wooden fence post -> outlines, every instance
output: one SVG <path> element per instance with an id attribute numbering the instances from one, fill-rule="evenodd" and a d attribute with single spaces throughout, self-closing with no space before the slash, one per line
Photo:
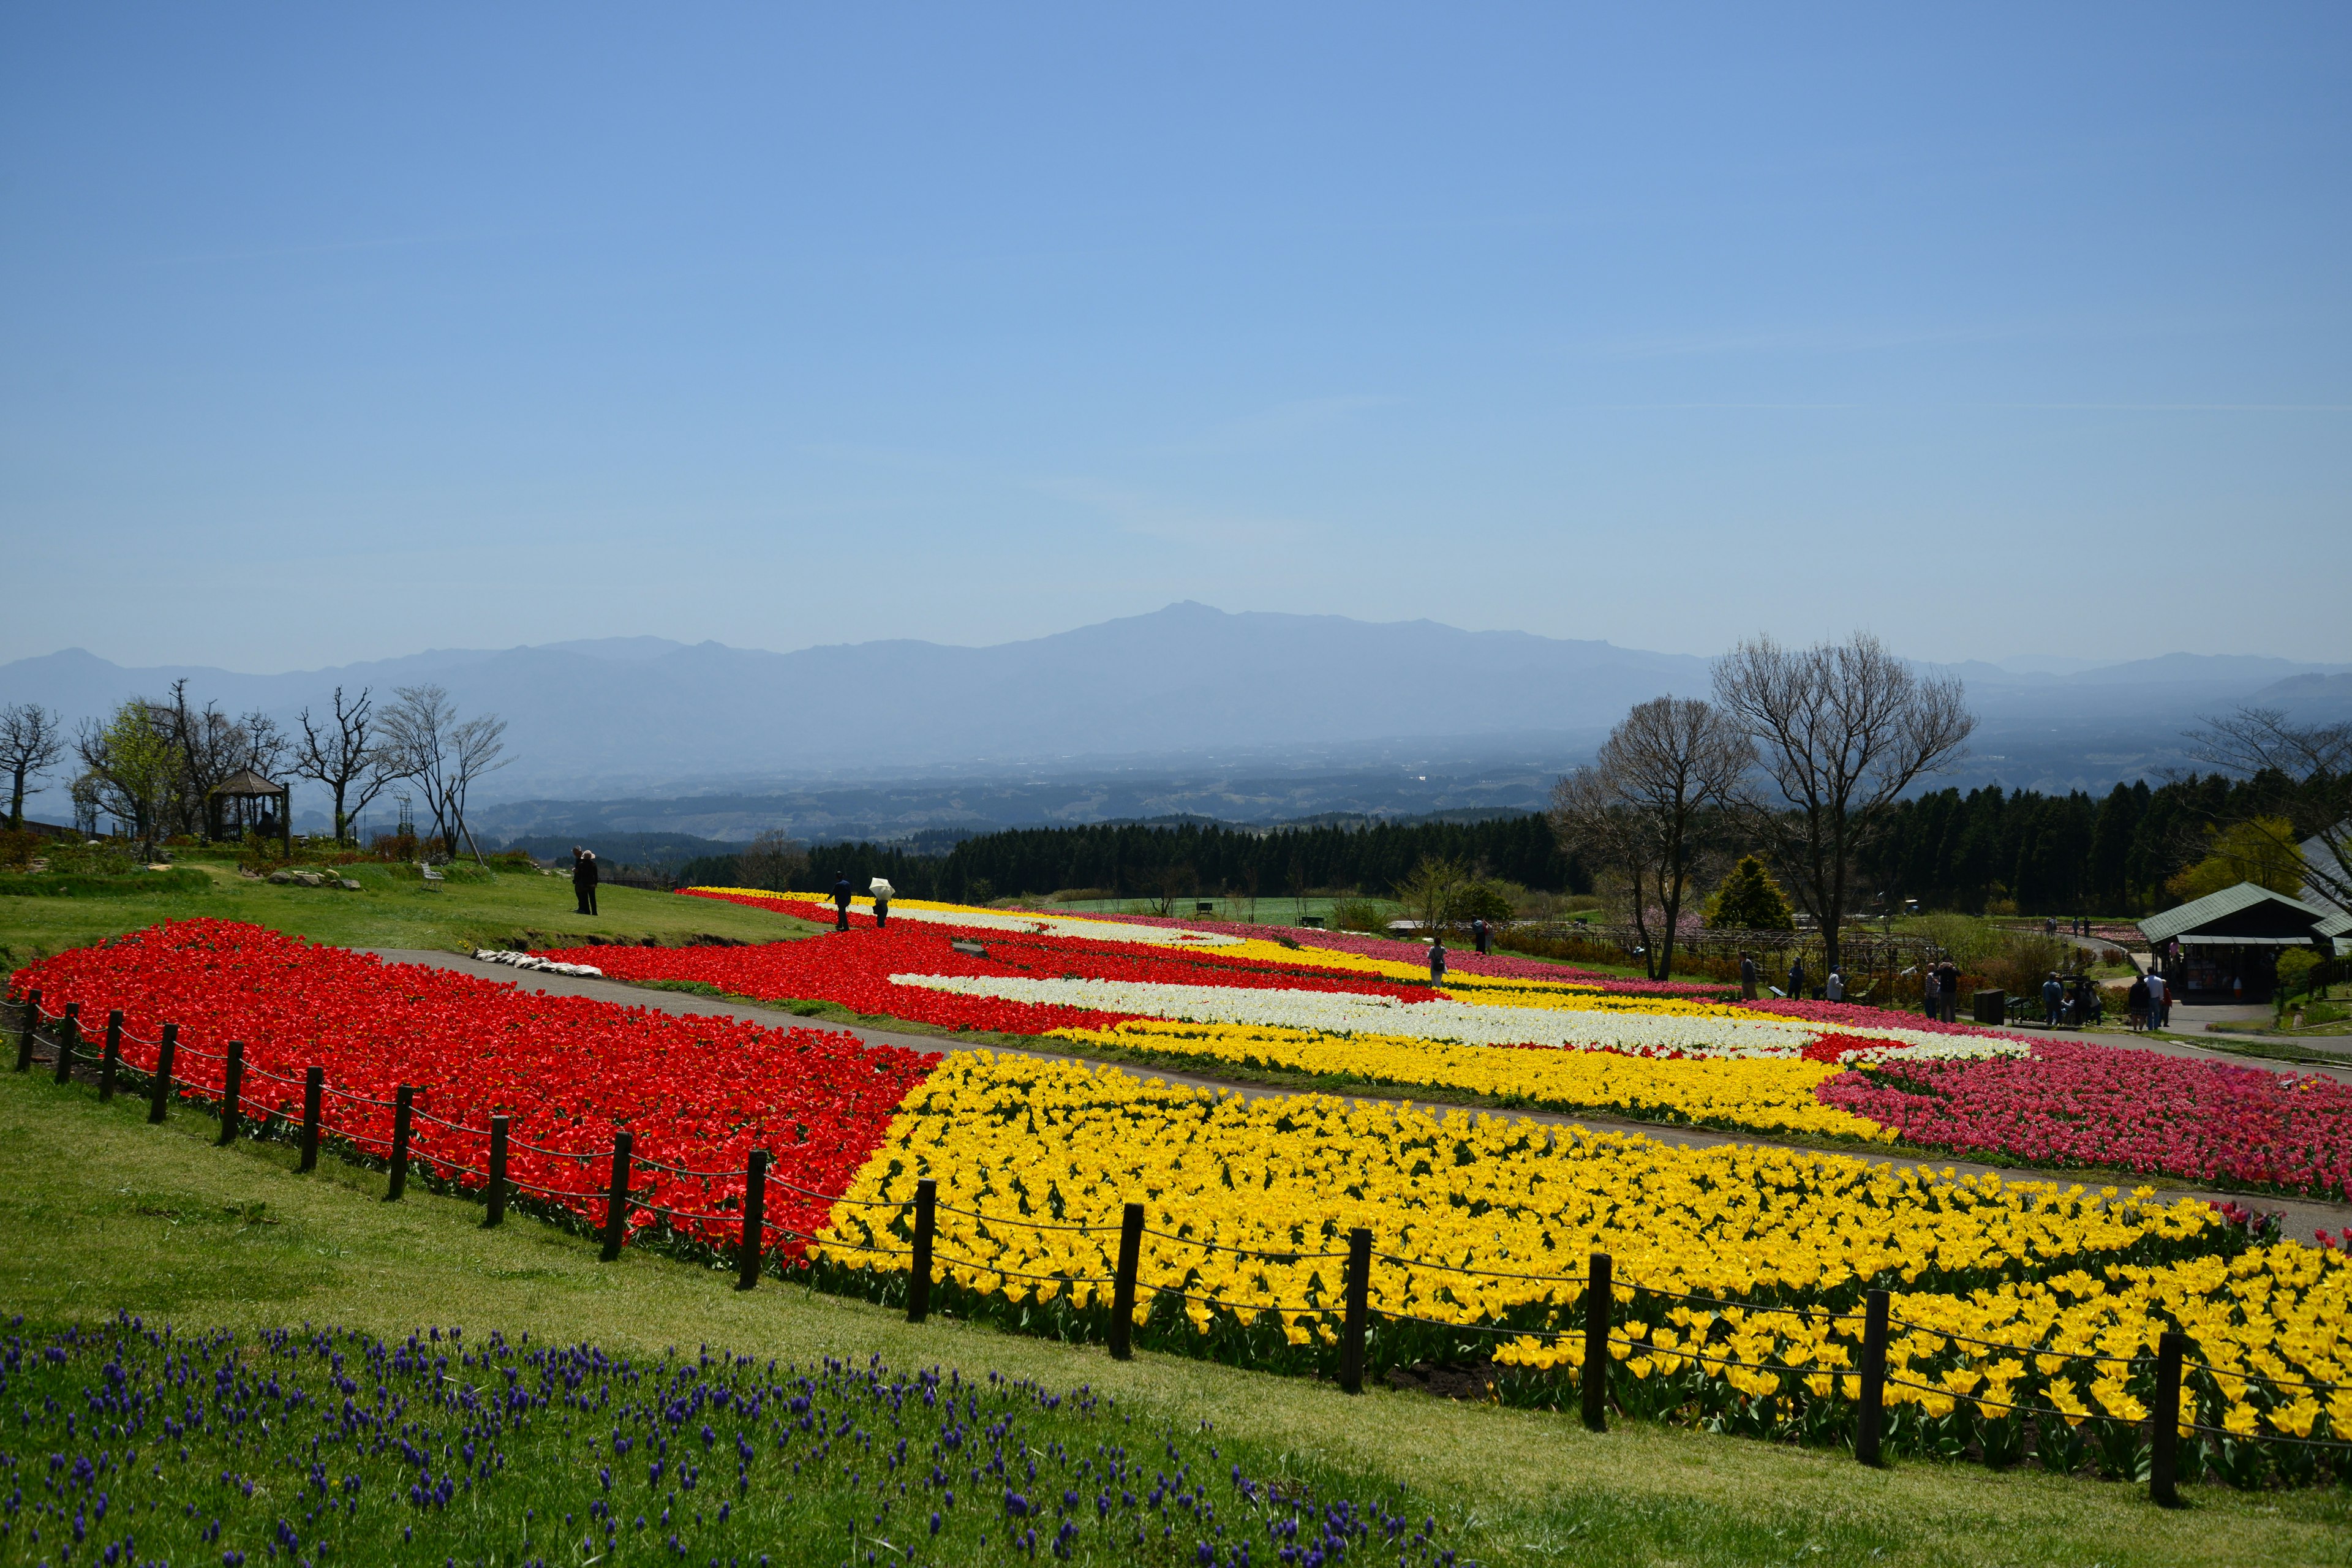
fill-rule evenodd
<path id="1" fill-rule="evenodd" d="M 502 1223 L 507 1202 L 509 1147 L 510 1121 L 507 1115 L 494 1115 L 491 1119 L 488 1176 L 487 1190 L 487 1210 L 483 1228 L 494 1228 Z"/>
<path id="2" fill-rule="evenodd" d="M 2175 1331 L 2160 1334 L 2154 1407 L 2149 1493 L 2151 1500 L 2160 1507 L 2172 1508 L 2180 1505 L 2177 1490 L 2179 1435 L 2185 1337 Z"/>
<path id="3" fill-rule="evenodd" d="M 1585 1349 L 1580 1382 L 1582 1420 L 1588 1430 L 1605 1433 L 1611 1318 L 1612 1259 L 1609 1254 L 1595 1252 L 1590 1257 L 1586 1304 Z"/>
<path id="4" fill-rule="evenodd" d="M 150 1103 L 148 1121 L 151 1124 L 161 1124 L 165 1121 L 171 1092 L 176 1048 L 177 1027 L 175 1024 L 165 1024 L 161 1032 L 156 1067 L 150 1086 Z"/>
<path id="5" fill-rule="evenodd" d="M 36 1035 L 41 1012 L 42 991 L 36 988 L 29 991 L 22 1005 L 25 1009 L 22 1016 L 16 1070 L 20 1073 L 28 1071 L 32 1063 Z"/>
<path id="6" fill-rule="evenodd" d="M 1116 1268 L 1108 1345 L 1110 1357 L 1123 1361 L 1131 1359 L 1132 1320 L 1137 1293 L 1140 1242 L 1144 1218 L 1143 1204 L 1131 1202 L 1124 1205 L 1119 1246 Z"/>
<path id="7" fill-rule="evenodd" d="M 1885 1409 L 1884 1395 L 1889 1323 L 1890 1298 L 1885 1289 L 1871 1289 L 1866 1296 L 1864 1333 L 1859 1373 L 1859 1401 L 1856 1415 L 1855 1454 L 1858 1463 L 1874 1467 L 1880 1466 Z"/>
<path id="8" fill-rule="evenodd" d="M 608 1263 L 619 1259 L 625 1233 L 631 1170 L 632 1133 L 623 1130 L 614 1135 L 601 1260 Z"/>
<path id="9" fill-rule="evenodd" d="M 924 1321 L 928 1313 L 935 1227 L 936 1183 L 934 1178 L 920 1178 L 916 1184 L 913 1244 L 908 1300 L 908 1320 L 911 1324 Z"/>
<path id="10" fill-rule="evenodd" d="M 300 1154 L 299 1171 L 305 1173 L 313 1172 L 317 1164 L 323 1105 L 323 1067 L 313 1065 L 305 1069 L 304 1105 L 299 1143 Z"/>
<path id="11" fill-rule="evenodd" d="M 221 1103 L 221 1123 L 216 1144 L 226 1147 L 232 1143 L 236 1136 L 241 1101 L 245 1043 L 234 1040 L 228 1043 L 224 1079 L 224 1089 Z"/>
<path id="12" fill-rule="evenodd" d="M 99 1095 L 101 1103 L 110 1101 L 114 1093 L 120 1063 L 124 1015 L 121 1009 L 110 1009 L 102 1054 Z"/>
<path id="13" fill-rule="evenodd" d="M 401 1084 L 396 1089 L 388 1189 L 384 1202 L 400 1201 L 404 1196 L 409 1160 L 409 1145 L 412 1129 L 414 1086 Z"/>
<path id="14" fill-rule="evenodd" d="M 742 1216 L 742 1233 L 739 1254 L 738 1290 L 749 1290 L 756 1288 L 761 1276 L 764 1253 L 764 1192 L 770 1156 L 766 1150 L 753 1149 L 749 1156 Z"/>
<path id="15" fill-rule="evenodd" d="M 57 1038 L 54 1081 L 60 1086 L 68 1082 L 74 1054 L 79 1044 L 79 1001 L 67 1004 Z"/>
<path id="16" fill-rule="evenodd" d="M 1357 1227 L 1350 1231 L 1349 1258 L 1344 1288 L 1344 1310 L 1339 1384 L 1344 1393 L 1360 1394 L 1365 1363 L 1371 1233 L 1368 1228 Z"/>

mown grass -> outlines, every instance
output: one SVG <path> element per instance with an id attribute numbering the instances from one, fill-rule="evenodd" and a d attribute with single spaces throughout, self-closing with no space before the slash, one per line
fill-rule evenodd
<path id="1" fill-rule="evenodd" d="M 609 942 L 637 942 L 648 936 L 671 945 L 703 933 L 753 942 L 804 935 L 819 929 L 808 922 L 762 909 L 610 885 L 600 889 L 598 917 L 578 915 L 572 886 L 565 877 L 454 866 L 443 886 L 427 886 L 413 866 L 370 864 L 323 868 L 360 883 L 360 890 L 279 885 L 241 877 L 232 866 L 200 862 L 163 872 L 104 879 L 108 891 L 15 896 L 0 886 L 0 970 L 171 919 L 209 917 L 247 921 L 336 945 L 425 949 L 575 945 L 592 936 Z M 6 879 L 36 884 L 76 879 Z"/>
<path id="2" fill-rule="evenodd" d="M 378 1174 L 331 1163 L 305 1178 L 286 1147 L 247 1142 L 215 1150 L 211 1119 L 175 1110 L 163 1127 L 147 1127 L 135 1100 L 100 1107 L 89 1087 L 0 1073 L 0 1310 L 25 1314 L 27 1335 L 109 1321 L 121 1310 L 197 1330 L 336 1325 L 398 1338 L 430 1326 L 461 1326 L 472 1346 L 498 1333 L 644 1357 L 706 1346 L 808 1365 L 828 1357 L 1031 1380 L 1052 1391 L 1090 1387 L 1142 1426 L 1192 1435 L 1255 1477 L 1301 1477 L 1324 1494 L 1398 1500 L 1437 1519 L 1444 1544 L 1485 1563 L 1930 1564 L 2352 1563 L 2352 1500 L 2342 1491 L 2247 1495 L 2199 1487 L 2182 1511 L 2152 1509 L 2140 1488 L 1921 1462 L 1870 1472 L 1840 1456 L 1632 1423 L 1595 1436 L 1568 1417 L 1374 1390 L 1352 1399 L 1328 1386 L 1148 1353 L 1117 1363 L 1099 1351 L 1002 1334 L 947 1317 L 916 1327 L 880 1308 L 773 1281 L 740 1294 L 726 1273 L 635 1252 L 607 1267 L 584 1240 L 525 1218 L 485 1232 L 475 1203 L 418 1193 L 389 1205 Z M 478 1535 L 434 1536 L 429 1556 L 388 1546 L 375 1561 L 484 1561 L 494 1535 L 511 1563 L 520 1506 L 583 1512 L 593 1485 L 581 1471 L 577 1502 L 521 1489 L 470 1493 L 490 1518 Z M 762 1543 L 780 1561 L 845 1562 L 835 1545 L 793 1554 Z M 1040 1424 L 1042 1436 L 1075 1445 L 1101 1434 Z M 27 1461 L 16 1420 L 0 1419 L 0 1445 Z M 0 1541 L 0 1560 L 37 1560 Z"/>

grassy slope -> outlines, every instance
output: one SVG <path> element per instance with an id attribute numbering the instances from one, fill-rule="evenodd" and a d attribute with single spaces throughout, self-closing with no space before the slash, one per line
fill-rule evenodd
<path id="1" fill-rule="evenodd" d="M 588 935 L 631 942 L 648 934 L 672 943 L 703 932 L 748 941 L 772 941 L 818 929 L 789 917 L 740 905 L 619 887 L 601 889 L 598 918 L 577 915 L 569 879 L 533 872 L 490 872 L 469 867 L 454 868 L 447 886 L 428 888 L 409 867 L 363 866 L 339 868 L 362 890 L 282 886 L 240 878 L 231 867 L 199 864 L 211 884 L 202 891 L 118 894 L 101 897 L 0 897 L 0 963 L 10 965 L 171 919 L 206 916 L 248 921 L 340 945 L 436 949 L 575 944 Z"/>
<path id="2" fill-rule="evenodd" d="M 896 1367 L 950 1365 L 1107 1391 L 1126 1408 L 1192 1429 L 1203 1419 L 1265 1474 L 1288 1466 L 1364 1493 L 1401 1485 L 1447 1520 L 1465 1554 L 1487 1563 L 2352 1563 L 2352 1500 L 2342 1492 L 2245 1496 L 2200 1487 L 2180 1513 L 2153 1510 L 2141 1489 L 1923 1463 L 1868 1473 L 1838 1456 L 1635 1425 L 1594 1437 L 1567 1416 L 1451 1404 L 1380 1390 L 1352 1400 L 1326 1386 L 1150 1354 L 1119 1364 L 1101 1353 L 940 1321 L 912 1327 L 885 1310 L 772 1283 L 738 1295 L 725 1275 L 640 1253 L 601 1267 L 591 1244 L 527 1219 L 482 1232 L 475 1205 L 415 1194 L 397 1207 L 381 1203 L 381 1177 L 331 1163 L 312 1178 L 292 1173 L 290 1151 L 273 1145 L 208 1146 L 213 1122 L 184 1112 L 152 1129 L 135 1100 L 101 1108 L 87 1088 L 0 1073 L 0 1310 L 26 1313 L 27 1330 L 104 1320 L 119 1308 L 193 1326 L 346 1325 L 394 1335 L 428 1325 L 463 1324 L 470 1340 L 493 1329 L 636 1352 L 706 1344 L 787 1360 L 877 1353 Z"/>

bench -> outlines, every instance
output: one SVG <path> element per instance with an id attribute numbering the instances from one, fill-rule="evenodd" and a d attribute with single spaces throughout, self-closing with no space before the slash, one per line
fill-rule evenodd
<path id="1" fill-rule="evenodd" d="M 444 884 L 446 879 L 444 874 L 436 867 L 428 862 L 420 862 L 420 868 L 423 879 L 426 885 Z"/>

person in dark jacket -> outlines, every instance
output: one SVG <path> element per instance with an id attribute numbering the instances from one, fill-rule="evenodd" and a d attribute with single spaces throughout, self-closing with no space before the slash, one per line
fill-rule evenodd
<path id="1" fill-rule="evenodd" d="M 2042 987 L 2046 1026 L 2053 1027 L 2058 1026 L 2063 1018 L 2064 985 L 2056 972 L 2050 972 Z"/>
<path id="2" fill-rule="evenodd" d="M 2128 1028 L 2136 1033 L 2147 1028 L 2149 1007 L 2149 991 L 2145 976 L 2137 976 L 2126 991 L 2126 1001 Z"/>
<path id="3" fill-rule="evenodd" d="M 1751 955 L 1744 952 L 1739 954 L 1739 972 L 1742 999 L 1747 1000 L 1757 1000 L 1760 976 L 1758 967 Z"/>
<path id="4" fill-rule="evenodd" d="M 597 860 L 593 853 L 575 846 L 572 879 L 575 889 L 578 913 L 593 917 L 597 915 L 597 888 L 599 878 Z"/>
<path id="5" fill-rule="evenodd" d="M 1448 954 L 1441 937 L 1433 941 L 1429 954 L 1429 969 L 1433 986 L 1441 985 L 1444 980 Z"/>
<path id="6" fill-rule="evenodd" d="M 849 911 L 854 897 L 852 887 L 845 874 L 838 875 L 832 894 L 837 909 L 837 931 L 850 931 Z"/>
<path id="7" fill-rule="evenodd" d="M 1956 1023 L 1960 975 L 1957 966 L 1948 960 L 1937 966 L 1942 1022 Z"/>
<path id="8" fill-rule="evenodd" d="M 1805 999 L 1805 971 L 1801 957 L 1792 960 L 1787 974 L 1788 994 L 1792 999 Z"/>

